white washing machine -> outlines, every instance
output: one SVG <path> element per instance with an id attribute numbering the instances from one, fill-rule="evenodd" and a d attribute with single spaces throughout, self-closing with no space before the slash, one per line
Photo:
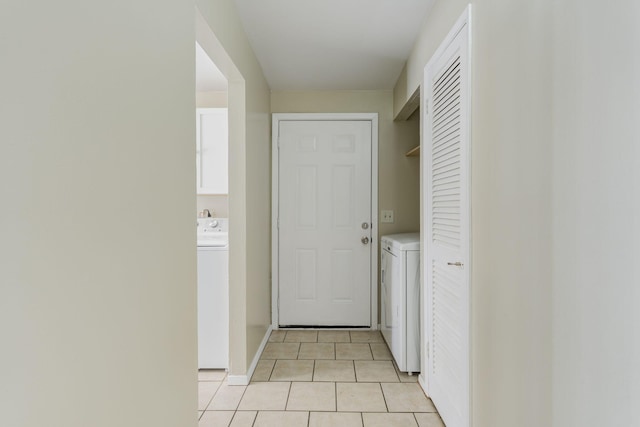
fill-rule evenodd
<path id="1" fill-rule="evenodd" d="M 384 236 L 381 239 L 381 332 L 391 351 L 395 361 L 400 371 L 412 373 L 420 371 L 420 237 L 419 233 L 404 233 Z"/>
<path id="2" fill-rule="evenodd" d="M 198 220 L 197 241 L 197 274 L 198 282 L 197 291 L 198 343 L 198 369 L 227 369 L 229 362 L 229 286 L 228 263 L 228 218 L 203 218 Z"/>

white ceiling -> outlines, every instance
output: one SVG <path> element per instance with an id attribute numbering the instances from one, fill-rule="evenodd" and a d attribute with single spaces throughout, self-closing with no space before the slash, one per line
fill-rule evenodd
<path id="1" fill-rule="evenodd" d="M 227 91 L 227 81 L 224 76 L 196 41 L 196 92 L 209 91 Z"/>
<path id="2" fill-rule="evenodd" d="M 433 0 L 235 0 L 243 25 L 269 84 L 273 90 L 333 89 L 340 90 L 392 89 L 413 46 L 419 31 Z"/>

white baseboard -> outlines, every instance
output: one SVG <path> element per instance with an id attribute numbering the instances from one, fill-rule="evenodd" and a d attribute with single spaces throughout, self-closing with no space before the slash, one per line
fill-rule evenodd
<path id="1" fill-rule="evenodd" d="M 426 380 L 426 379 L 423 373 L 420 373 L 418 377 L 418 382 L 421 387 L 426 395 L 429 396 L 427 389 Z"/>
<path id="2" fill-rule="evenodd" d="M 263 351 L 267 343 L 273 327 L 269 325 L 261 343 L 255 355 L 246 375 L 227 375 L 227 381 L 229 385 L 248 385 Z"/>

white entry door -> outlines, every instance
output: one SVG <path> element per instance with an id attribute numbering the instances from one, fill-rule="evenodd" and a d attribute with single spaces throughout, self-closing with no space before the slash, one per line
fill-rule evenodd
<path id="1" fill-rule="evenodd" d="M 425 283 L 426 359 L 428 392 L 447 427 L 466 427 L 470 425 L 469 409 L 470 378 L 469 275 L 470 269 L 469 216 L 469 82 L 468 47 L 469 43 L 468 18 L 466 13 L 458 22 L 443 44 L 425 68 L 425 90 L 423 146 L 421 150 L 424 154 L 422 167 L 424 199 L 425 250 L 423 260 Z"/>
<path id="2" fill-rule="evenodd" d="M 280 326 L 371 326 L 372 237 L 372 121 L 278 120 L 278 182 L 277 221 L 278 317 Z"/>

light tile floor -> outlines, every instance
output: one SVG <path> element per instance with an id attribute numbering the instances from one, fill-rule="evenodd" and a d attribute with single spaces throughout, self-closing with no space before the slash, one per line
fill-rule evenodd
<path id="1" fill-rule="evenodd" d="M 380 333 L 376 331 L 289 331 L 279 330 L 272 333 L 248 386 L 228 386 L 225 371 L 209 370 L 199 372 L 199 427 L 397 427 L 445 427 L 436 410 L 417 383 L 417 375 L 410 376 L 398 370 Z"/>

